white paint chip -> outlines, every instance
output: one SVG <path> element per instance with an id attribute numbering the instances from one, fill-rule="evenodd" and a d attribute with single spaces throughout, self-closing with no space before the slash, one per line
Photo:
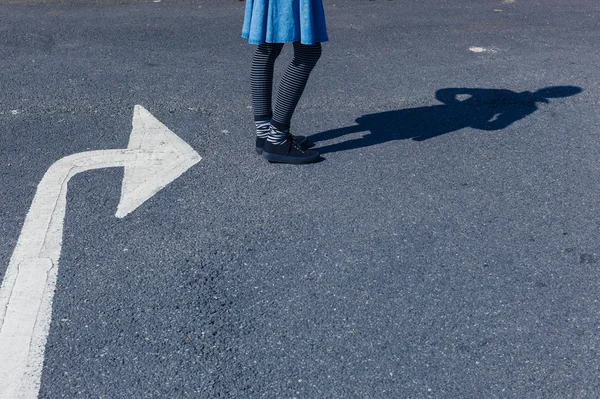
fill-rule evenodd
<path id="1" fill-rule="evenodd" d="M 18 110 L 12 110 L 9 112 L 13 115 L 16 115 L 20 113 L 20 111 Z"/>
<path id="2" fill-rule="evenodd" d="M 499 50 L 496 48 L 492 47 L 488 48 L 475 46 L 471 46 L 470 48 L 469 46 L 469 51 L 476 53 L 495 53 Z"/>
<path id="3" fill-rule="evenodd" d="M 460 101 L 464 101 L 467 100 L 473 96 L 469 94 L 458 94 L 457 96 L 456 94 L 456 99 Z"/>
<path id="4" fill-rule="evenodd" d="M 480 53 L 485 52 L 485 48 L 479 47 L 470 47 L 469 50 L 473 52 Z"/>

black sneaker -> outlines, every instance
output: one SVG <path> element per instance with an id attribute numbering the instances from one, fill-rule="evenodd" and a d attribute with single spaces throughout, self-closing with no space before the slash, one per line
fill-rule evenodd
<path id="1" fill-rule="evenodd" d="M 268 141 L 264 141 L 262 156 L 270 162 L 296 164 L 305 164 L 315 162 L 319 157 L 319 153 L 313 150 L 303 149 L 302 146 L 298 143 L 296 138 L 290 134 L 287 139 L 283 144 L 274 144 Z"/>
<path id="2" fill-rule="evenodd" d="M 304 150 L 306 150 L 312 146 L 310 141 L 304 136 L 297 135 L 299 136 L 293 136 L 293 140 Z M 258 155 L 261 155 L 263 151 L 263 147 L 265 143 L 266 139 L 267 138 L 261 138 L 257 136 L 256 139 L 256 151 Z"/>

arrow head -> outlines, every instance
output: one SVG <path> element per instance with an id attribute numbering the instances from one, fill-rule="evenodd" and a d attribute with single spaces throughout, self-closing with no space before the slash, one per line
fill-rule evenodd
<path id="1" fill-rule="evenodd" d="M 135 105 L 132 123 L 133 126 L 127 150 L 139 151 L 138 162 L 125 165 L 121 196 L 116 214 L 116 217 L 122 218 L 133 211 L 151 197 L 182 174 L 192 166 L 199 162 L 201 158 L 197 152 L 140 105 Z"/>

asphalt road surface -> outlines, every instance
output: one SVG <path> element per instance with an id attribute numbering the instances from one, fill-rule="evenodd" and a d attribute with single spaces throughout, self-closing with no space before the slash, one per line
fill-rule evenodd
<path id="1" fill-rule="evenodd" d="M 201 155 L 202 159 L 124 218 L 115 218 L 124 172 L 117 166 L 78 173 L 68 183 L 62 249 L 38 397 L 42 398 L 600 398 L 600 3 L 596 0 L 409 0 L 324 0 L 330 37 L 292 121 L 292 133 L 310 136 L 324 157 L 320 163 L 302 166 L 270 164 L 255 154 L 249 76 L 253 48 L 240 37 L 244 5 L 242 1 L 52 2 L 20 4 L 13 0 L 0 4 L 0 280 L 4 277 L 39 183 L 50 166 L 66 156 L 87 151 L 125 149 L 129 143 L 134 105 L 141 105 Z M 293 52 L 288 45 L 276 65 L 276 82 Z"/>

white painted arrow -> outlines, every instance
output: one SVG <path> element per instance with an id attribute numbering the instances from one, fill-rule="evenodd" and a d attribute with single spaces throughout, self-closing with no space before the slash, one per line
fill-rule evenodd
<path id="1" fill-rule="evenodd" d="M 132 121 L 133 127 L 127 149 L 104 150 L 79 153 L 62 158 L 50 167 L 39 184 L 0 288 L 0 399 L 35 398 L 39 392 L 45 346 L 51 319 L 52 303 L 56 282 L 62 243 L 63 226 L 66 209 L 67 183 L 77 173 L 95 169 L 121 166 L 125 168 L 120 200 L 116 214 L 119 218 L 126 216 L 200 160 L 200 156 L 188 145 L 142 107 L 136 104 Z"/>

